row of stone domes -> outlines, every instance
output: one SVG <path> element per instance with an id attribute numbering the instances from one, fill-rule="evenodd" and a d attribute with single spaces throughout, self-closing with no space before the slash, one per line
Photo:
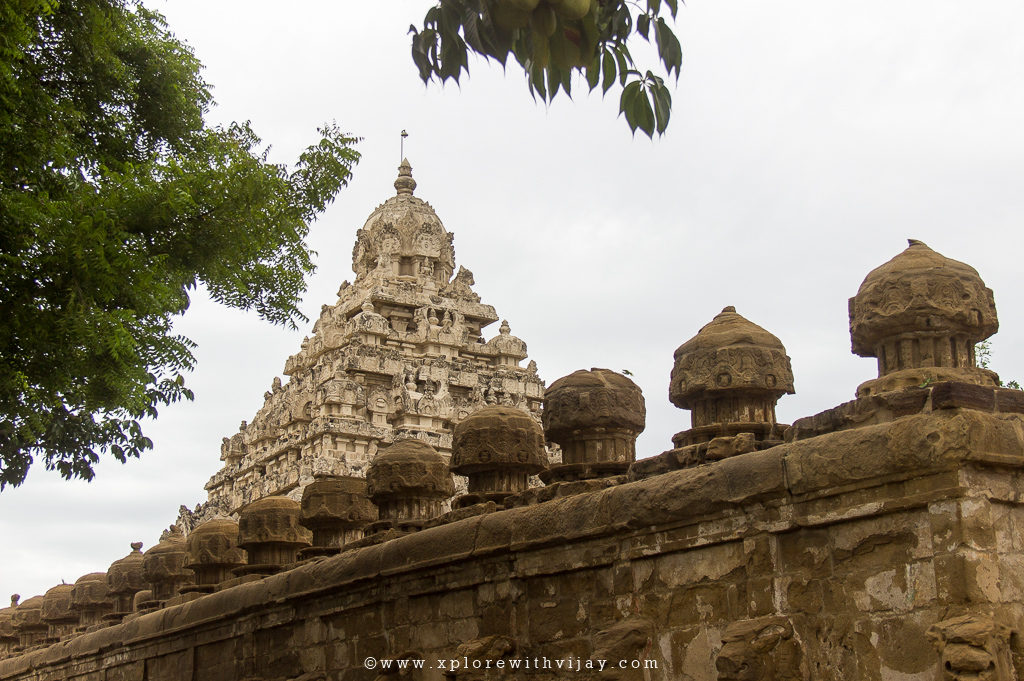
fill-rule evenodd
<path id="1" fill-rule="evenodd" d="M 172 534 L 144 555 L 134 543 L 132 553 L 111 565 L 107 573 L 86 574 L 73 585 L 63 584 L 14 608 L 0 610 L 0 653 L 51 640 L 163 604 L 172 599 L 203 594 L 229 582 L 268 575 L 304 557 L 334 553 L 375 533 L 414 530 L 439 515 L 454 491 L 452 472 L 468 476 L 468 493 L 455 501 L 456 508 L 505 503 L 528 490 L 529 476 L 537 474 L 548 484 L 622 474 L 635 460 L 635 438 L 644 429 L 645 405 L 640 388 L 624 376 L 604 369 L 581 370 L 554 382 L 544 394 L 543 431 L 532 415 L 510 407 L 492 406 L 477 411 L 456 426 L 450 465 L 427 443 L 414 439 L 401 440 L 377 454 L 364 479 L 324 477 L 306 487 L 301 504 L 283 497 L 266 497 L 242 509 L 239 522 L 217 518 L 198 527 L 187 538 Z M 996 385 L 997 376 L 975 366 L 974 346 L 999 328 L 992 294 L 973 268 L 940 255 L 917 240 L 902 253 L 868 275 L 849 304 L 853 353 L 879 358 L 878 378 L 861 385 L 859 395 L 899 389 L 931 379 Z M 669 392 L 672 404 L 692 411 L 692 428 L 674 437 L 677 448 L 726 435 L 749 434 L 765 442 L 779 437 L 774 411 L 777 398 L 794 391 L 791 363 L 780 340 L 728 307 L 675 352 Z M 549 468 L 544 440 L 559 444 L 563 462 Z"/>

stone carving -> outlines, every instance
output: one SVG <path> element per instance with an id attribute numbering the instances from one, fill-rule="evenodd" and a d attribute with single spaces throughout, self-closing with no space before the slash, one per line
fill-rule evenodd
<path id="1" fill-rule="evenodd" d="M 312 532 L 312 547 L 302 550 L 302 557 L 336 554 L 349 542 L 362 538 L 364 526 L 378 518 L 377 507 L 368 499 L 365 479 L 349 476 L 320 475 L 304 489 L 300 507 L 300 523 Z"/>
<path id="2" fill-rule="evenodd" d="M 502 406 L 488 406 L 471 414 L 456 426 L 453 441 L 453 452 L 450 466 L 452 471 L 469 477 L 468 494 L 456 500 L 456 507 L 491 501 L 501 503 L 508 495 L 527 490 L 529 477 L 547 468 L 547 456 L 542 429 L 533 416 L 518 409 Z"/>
<path id="3" fill-rule="evenodd" d="M 13 628 L 18 635 L 18 648 L 24 650 L 44 642 L 48 631 L 48 626 L 42 619 L 43 596 L 34 596 L 19 604 L 14 610 L 12 617 Z"/>
<path id="4" fill-rule="evenodd" d="M 51 588 L 44 595 L 40 613 L 41 620 L 48 625 L 47 642 L 58 642 L 62 637 L 72 634 L 79 621 L 79 616 L 72 606 L 72 593 L 74 589 L 74 585 L 62 584 Z"/>
<path id="5" fill-rule="evenodd" d="M 78 616 L 79 624 L 78 631 L 83 631 L 94 625 L 100 624 L 102 617 L 113 609 L 113 602 L 107 586 L 107 574 L 98 572 L 84 575 L 75 582 L 72 593 L 72 605 Z"/>
<path id="6" fill-rule="evenodd" d="M 232 570 L 246 563 L 245 551 L 238 546 L 239 524 L 229 518 L 215 518 L 200 525 L 187 536 L 187 558 L 186 567 L 193 571 L 195 585 L 186 589 L 189 591 L 212 592 L 218 584 L 230 578 Z"/>
<path id="7" fill-rule="evenodd" d="M 405 439 L 396 443 L 379 453 L 369 467 L 366 477 L 368 497 L 378 506 L 380 522 L 372 524 L 368 531 L 378 531 L 394 526 L 411 529 L 442 513 L 443 502 L 454 494 L 454 484 L 447 465 L 434 448 L 427 443 L 417 439 Z"/>
<path id="8" fill-rule="evenodd" d="M 238 546 L 248 552 L 248 565 L 235 568 L 234 573 L 242 575 L 250 574 L 263 575 L 273 574 L 296 562 L 298 550 L 310 546 L 312 537 L 310 532 L 299 524 L 300 504 L 288 497 L 272 496 L 256 500 L 241 510 L 238 526 Z"/>
<path id="9" fill-rule="evenodd" d="M 471 288 L 475 283 L 473 272 L 461 265 L 460 269 L 449 285 L 442 289 L 442 293 L 456 298 L 473 302 L 480 302 L 480 297 Z"/>
<path id="10" fill-rule="evenodd" d="M 141 551 L 143 544 L 139 542 L 134 542 L 130 545 L 132 550 L 128 555 L 112 563 L 107 570 L 107 585 L 108 591 L 113 601 L 113 611 L 109 617 L 112 621 L 117 621 L 132 611 L 132 604 L 135 594 L 147 587 L 143 569 L 144 555 Z"/>
<path id="11" fill-rule="evenodd" d="M 171 532 L 156 545 L 144 553 L 142 566 L 144 578 L 153 594 L 153 601 L 144 603 L 143 608 L 161 607 L 169 599 L 177 595 L 179 588 L 193 580 L 193 573 L 185 568 L 188 557 L 187 546 L 184 538 L 179 532 Z"/>
<path id="12" fill-rule="evenodd" d="M 809 681 L 808 671 L 800 641 L 795 637 L 792 625 L 786 617 L 767 616 L 754 619 L 740 621 L 729 625 L 722 635 L 723 646 L 715 662 L 718 681 Z"/>
<path id="13" fill-rule="evenodd" d="M 1012 663 L 1010 643 L 1011 631 L 1009 627 L 981 614 L 967 614 L 938 622 L 926 632 L 940 654 L 941 678 L 947 681 L 1017 681 L 1018 677 Z"/>
<path id="14" fill-rule="evenodd" d="M 563 463 L 550 469 L 542 477 L 546 482 L 550 480 L 595 477 L 624 473 L 635 459 L 635 440 L 645 427 L 646 408 L 641 390 L 634 382 L 622 375 L 606 369 L 595 368 L 588 371 L 580 370 L 557 380 L 546 391 L 544 401 L 543 422 L 546 439 L 561 446 Z"/>
<path id="15" fill-rule="evenodd" d="M 506 321 L 488 343 L 484 331 L 499 318 L 473 291 L 473 274 L 462 266 L 456 274 L 452 238 L 428 203 L 413 195 L 416 187 L 408 161 L 402 163 L 395 185 L 397 193 L 374 210 L 357 234 L 352 255 L 356 280 L 339 288 L 337 302 L 323 307 L 312 334 L 284 364 L 285 381 L 275 379 L 257 416 L 221 442 L 221 457 L 225 466 L 207 482 L 208 500 L 194 509 L 181 508 L 177 525 L 185 533 L 219 514 L 237 517 L 243 505 L 266 496 L 285 495 L 299 501 L 304 487 L 313 482 L 313 474 L 364 476 L 376 450 L 404 437 L 422 437 L 444 457 L 450 455 L 453 425 L 485 404 L 516 405 L 538 419 L 544 388 L 534 365 L 519 367 L 526 358 L 526 343 L 512 336 Z"/>
<path id="16" fill-rule="evenodd" d="M 782 395 L 794 392 L 791 364 L 782 343 L 772 334 L 738 314 L 733 306 L 728 306 L 708 324 L 675 351 L 669 391 L 670 400 L 679 408 L 691 410 L 692 428 L 673 437 L 676 448 L 707 441 L 717 437 L 752 432 L 757 440 L 781 439 L 781 429 L 776 425 L 775 404 Z"/>
<path id="17" fill-rule="evenodd" d="M 907 249 L 867 275 L 855 296 L 848 301 L 853 354 L 878 358 L 878 378 L 861 385 L 856 393 L 861 397 L 937 381 L 956 381 L 985 385 L 998 385 L 998 378 L 993 372 L 976 367 L 974 345 L 997 331 L 998 323 L 993 295 L 973 267 L 943 256 L 919 241 L 911 239 Z"/>

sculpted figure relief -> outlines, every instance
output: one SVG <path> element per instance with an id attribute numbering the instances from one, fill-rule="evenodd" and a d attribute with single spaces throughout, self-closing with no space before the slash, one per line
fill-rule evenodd
<path id="1" fill-rule="evenodd" d="M 947 681 L 1018 681 L 1018 676 L 1013 668 L 1010 646 L 1011 629 L 984 615 L 968 614 L 939 622 L 928 629 L 928 635 L 940 654 L 941 679 Z"/>
<path id="2" fill-rule="evenodd" d="M 728 626 L 722 636 L 723 646 L 715 663 L 718 681 L 809 681 L 807 670 L 800 641 L 795 637 L 792 625 L 786 617 L 767 616 L 754 619 L 736 622 Z"/>

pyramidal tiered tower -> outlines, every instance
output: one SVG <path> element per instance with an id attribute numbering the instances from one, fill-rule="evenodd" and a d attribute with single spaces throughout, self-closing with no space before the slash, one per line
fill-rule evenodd
<path id="1" fill-rule="evenodd" d="M 526 343 L 512 335 L 506 321 L 491 339 L 484 341 L 483 329 L 499 319 L 494 309 L 473 292 L 473 273 L 461 266 L 456 273 L 452 233 L 447 232 L 430 204 L 413 195 L 416 185 L 407 159 L 400 165 L 395 195 L 376 208 L 358 233 L 353 252 L 354 283 L 343 282 L 335 305 L 324 305 L 311 335 L 285 363 L 286 384 L 276 377 L 253 421 L 242 423 L 238 432 L 223 441 L 221 458 L 225 466 L 206 483 L 209 501 L 178 519 L 189 527 L 214 515 L 233 514 L 246 504 L 269 495 L 286 495 L 298 500 L 304 487 L 319 473 L 362 476 L 380 447 L 409 436 L 431 443 L 446 458 L 451 454 L 453 426 L 481 407 L 492 404 L 514 406 L 538 416 L 545 388 L 532 360 L 526 368 L 519 365 L 527 356 Z"/>

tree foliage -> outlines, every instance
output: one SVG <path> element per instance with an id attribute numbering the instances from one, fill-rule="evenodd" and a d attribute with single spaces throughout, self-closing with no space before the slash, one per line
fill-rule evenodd
<path id="1" fill-rule="evenodd" d="M 189 306 L 189 293 L 202 284 L 218 302 L 240 309 L 253 309 L 270 322 L 292 326 L 304 319 L 297 306 L 313 264 L 305 240 L 309 224 L 345 185 L 358 158 L 353 139 L 330 124 L 291 169 L 271 163 L 248 123 L 213 128 L 203 123 L 212 99 L 193 52 L 169 32 L 161 15 L 127 0 L 0 0 L 0 377 L 0 487 L 22 483 L 35 456 L 65 477 L 91 478 L 100 454 L 109 453 L 122 462 L 153 446 L 140 424 L 161 406 L 192 396 L 181 374 L 193 366 L 192 341 L 172 332 L 172 321 Z"/>
<path id="2" fill-rule="evenodd" d="M 680 43 L 665 17 L 675 19 L 679 0 L 645 0 L 644 4 L 635 0 L 442 0 L 427 12 L 421 28 L 411 27 L 413 59 L 424 82 L 458 80 L 463 72 L 468 72 L 468 51 L 472 51 L 506 66 L 510 54 L 524 71 L 531 95 L 551 102 L 561 91 L 571 98 L 574 73 L 581 74 L 591 92 L 599 87 L 605 95 L 612 88 L 620 88 L 620 111 L 634 134 L 638 128 L 649 137 L 666 132 L 671 110 L 671 96 L 662 76 L 649 69 L 641 71 L 630 54 L 629 43 L 639 38 L 654 42 L 665 75 L 678 77 L 683 58 Z"/>

